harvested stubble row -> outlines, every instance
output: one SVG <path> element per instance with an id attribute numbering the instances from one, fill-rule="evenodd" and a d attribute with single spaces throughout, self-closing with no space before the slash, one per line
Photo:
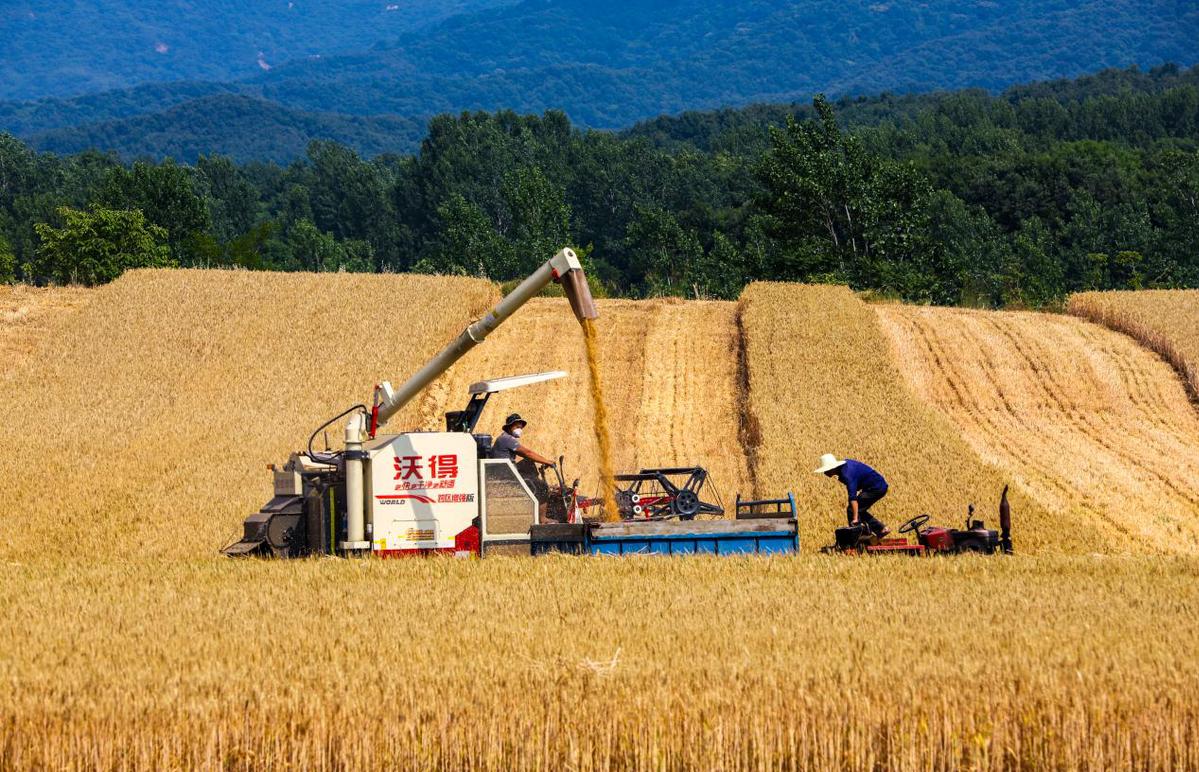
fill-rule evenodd
<path id="1" fill-rule="evenodd" d="M 1199 647 L 1199 566 L 1194 559 L 1069 557 L 875 561 L 808 556 L 790 559 L 577 560 L 572 558 L 350 562 L 325 560 L 289 563 L 151 560 L 2 565 L 0 596 L 7 623 L 0 627 L 0 767 L 66 767 L 399 768 L 562 769 L 842 769 L 1195 768 L 1199 763 L 1199 659 L 1184 654 Z"/>
<path id="2" fill-rule="evenodd" d="M 979 456 L 997 466 L 1051 512 L 1073 514 L 1064 521 L 1084 524 L 1104 537 L 1109 551 L 1194 553 L 1199 551 L 1199 418 L 1174 372 L 1166 363 L 1125 336 L 1069 316 L 1012 312 L 984 312 L 955 309 L 880 306 L 877 310 L 913 390 L 952 421 Z"/>
<path id="3" fill-rule="evenodd" d="M 845 522 L 845 489 L 811 472 L 820 454 L 829 452 L 866 461 L 885 473 L 892 490 L 873 512 L 893 527 L 916 514 L 929 513 L 941 524 L 963 523 L 969 503 L 977 504 L 977 514 L 995 528 L 1000 492 L 1009 478 L 981 460 L 962 439 L 956 427 L 912 396 L 871 309 L 845 287 L 760 283 L 749 286 L 743 294 L 741 322 L 745 336 L 749 404 L 754 421 L 746 428 L 746 441 L 753 449 L 757 494 L 770 496 L 794 488 L 803 504 L 800 536 L 809 549 L 831 542 L 832 529 Z M 1104 548 L 1104 540 L 1091 537 L 1078 521 L 1052 516 L 1035 501 L 1015 490 L 1012 501 L 1017 521 L 1016 540 L 1021 551 L 1065 552 Z"/>
<path id="4" fill-rule="evenodd" d="M 1076 294 L 1069 299 L 1068 308 L 1070 312 L 1127 334 L 1162 356 L 1177 370 L 1189 387 L 1191 397 L 1199 403 L 1199 290 L 1144 290 L 1140 291 L 1096 292 Z"/>

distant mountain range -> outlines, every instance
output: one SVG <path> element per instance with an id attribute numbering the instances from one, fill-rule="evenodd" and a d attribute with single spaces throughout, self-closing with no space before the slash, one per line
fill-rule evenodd
<path id="1" fill-rule="evenodd" d="M 698 0 L 636 0 L 612 5 L 581 0 L 529 0 L 517 2 L 430 3 L 424 16 L 409 14 L 410 28 L 354 52 L 271 64 L 271 69 L 241 80 L 143 84 L 70 98 L 0 102 L 0 126 L 48 150 L 65 151 L 94 147 L 135 155 L 190 157 L 197 152 L 231 152 L 241 158 L 284 159 L 312 138 L 340 139 L 366 153 L 413 150 L 425 120 L 436 113 L 510 108 L 524 113 L 562 108 L 576 124 L 602 128 L 625 127 L 645 118 L 689 110 L 808 99 L 815 91 L 838 95 L 979 87 L 996 90 L 1014 83 L 1077 75 L 1107 67 L 1199 62 L 1199 3 L 1140 0 L 976 0 L 812 1 L 752 0 L 717 4 Z M 339 2 L 350 28 L 363 3 Z M 370 36 L 345 30 L 331 36 L 334 45 Z M 246 14 L 261 21 L 264 12 L 258 4 L 246 4 Z"/>
<path id="2" fill-rule="evenodd" d="M 88 2 L 58 2 L 50 0 L 5 0 L 0 6 L 0 100 L 73 96 L 155 82 L 203 79 L 221 81 L 251 77 L 270 67 L 289 61 L 365 49 L 380 41 L 392 39 L 465 12 L 475 11 L 515 0 L 219 0 L 103 0 Z"/>

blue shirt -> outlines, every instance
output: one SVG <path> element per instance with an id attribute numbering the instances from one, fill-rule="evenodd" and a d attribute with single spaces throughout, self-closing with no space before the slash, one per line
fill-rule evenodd
<path id="1" fill-rule="evenodd" d="M 837 477 L 848 488 L 848 498 L 850 502 L 858 500 L 859 493 L 867 493 L 877 496 L 887 493 L 888 486 L 882 475 L 866 464 L 852 459 L 846 459 L 846 463 L 837 470 Z"/>

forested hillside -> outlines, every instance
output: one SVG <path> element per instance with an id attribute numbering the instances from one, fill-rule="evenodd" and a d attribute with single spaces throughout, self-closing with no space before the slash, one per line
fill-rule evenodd
<path id="1" fill-rule="evenodd" d="M 0 274 L 35 282 L 104 282 L 129 265 L 233 265 L 265 269 L 443 272 L 506 280 L 523 276 L 562 243 L 579 244 L 600 284 L 611 294 L 735 297 L 747 281 L 766 279 L 835 282 L 922 302 L 995 306 L 1054 306 L 1070 291 L 1136 287 L 1199 287 L 1199 71 L 1167 66 L 1146 74 L 1135 69 L 1017 88 L 996 97 L 977 91 L 897 98 L 887 97 L 698 114 L 646 124 L 622 134 L 574 128 L 562 112 L 527 117 L 508 112 L 436 117 L 415 156 L 385 154 L 368 160 L 336 142 L 313 142 L 302 159 L 283 165 L 204 156 L 194 165 L 138 162 L 128 167 L 112 156 L 91 152 L 67 157 L 38 153 L 11 136 L 0 140 Z"/>
<path id="2" fill-rule="evenodd" d="M 132 119 L 167 110 L 197 96 L 233 92 L 277 103 L 293 111 L 357 115 L 397 115 L 424 122 L 437 113 L 509 109 L 522 113 L 560 109 L 578 126 L 615 129 L 668 112 L 808 99 L 818 91 L 835 96 L 975 87 L 993 90 L 1028 80 L 1078 75 L 1104 67 L 1154 66 L 1166 61 L 1194 64 L 1199 56 L 1199 6 L 1166 0 L 1020 0 L 1002 3 L 949 0 L 872 2 L 753 0 L 716 4 L 694 0 L 631 0 L 614 5 L 576 0 L 527 0 L 478 10 L 479 1 L 438 24 L 378 38 L 383 42 L 339 55 L 296 54 L 281 62 L 268 55 L 261 69 L 251 60 L 253 75 L 231 84 L 193 82 L 214 73 L 179 70 L 188 82 L 149 85 L 68 99 L 0 103 L 0 127 L 45 148 L 70 149 L 96 146 L 132 157 L 163 157 L 189 145 L 170 136 L 189 134 L 188 121 L 198 110 L 174 110 L 147 120 Z M 340 30 L 343 16 L 351 28 L 370 16 L 354 3 L 343 2 L 318 13 L 299 3 L 304 14 L 326 21 L 333 47 L 350 33 Z M 284 10 L 250 3 L 245 13 L 272 18 Z M 412 153 L 416 145 L 397 135 L 392 150 Z M 203 25 L 187 44 L 199 47 L 209 38 Z M 218 148 L 242 156 L 227 132 Z M 88 40 L 81 50 L 104 44 L 101 40 Z M 331 130 L 319 138 L 344 138 Z M 52 60 L 71 61 L 70 51 Z"/>
<path id="3" fill-rule="evenodd" d="M 286 61 L 368 48 L 375 43 L 431 25 L 453 15 L 497 5 L 507 0 L 426 0 L 390 3 L 373 0 L 256 0 L 252 2 L 164 0 L 148 3 L 132 0 L 68 3 L 39 0 L 8 0 L 0 5 L 0 38 L 4 49 L 0 61 L 0 99 L 25 99 L 75 95 L 128 87 L 142 83 L 201 79 L 228 80 L 249 77 Z"/>
<path id="4" fill-rule="evenodd" d="M 423 120 L 393 116 L 359 116 L 291 110 L 273 102 L 237 94 L 216 94 L 187 101 L 164 110 L 131 118 L 94 123 L 78 129 L 55 129 L 32 135 L 28 142 L 37 149 L 63 154 L 75 153 L 99 147 L 128 159 L 143 157 L 170 158 L 193 162 L 202 155 L 220 154 L 241 162 L 262 161 L 285 163 L 303 156 L 310 142 L 320 139 L 341 143 L 368 157 L 418 147 L 427 125 Z"/>

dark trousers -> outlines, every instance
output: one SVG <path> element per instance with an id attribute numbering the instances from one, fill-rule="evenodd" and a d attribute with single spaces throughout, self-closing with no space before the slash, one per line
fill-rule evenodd
<path id="1" fill-rule="evenodd" d="M 859 520 L 866 525 L 874 534 L 881 534 L 885 529 L 885 525 L 870 513 L 869 509 L 886 495 L 886 491 L 878 492 L 866 491 L 861 492 L 858 497 L 858 508 Z M 853 524 L 853 513 L 852 502 L 847 507 L 847 520 L 848 524 Z"/>

